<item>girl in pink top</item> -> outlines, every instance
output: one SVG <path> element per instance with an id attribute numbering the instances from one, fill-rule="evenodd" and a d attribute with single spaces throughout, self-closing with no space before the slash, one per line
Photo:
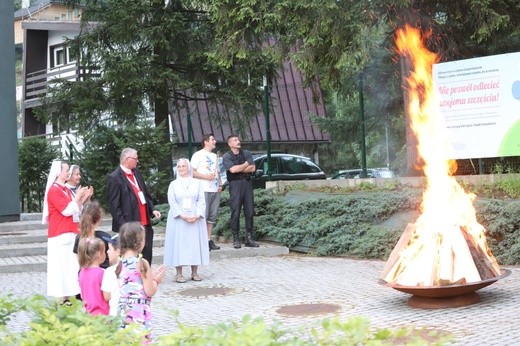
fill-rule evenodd
<path id="1" fill-rule="evenodd" d="M 78 258 L 81 269 L 79 275 L 79 284 L 82 298 L 86 311 L 92 315 L 96 315 L 100 314 L 105 315 L 109 315 L 109 304 L 105 299 L 101 287 L 104 271 L 99 265 L 105 261 L 106 255 L 105 244 L 100 238 L 83 238 L 79 240 L 78 251 Z"/>

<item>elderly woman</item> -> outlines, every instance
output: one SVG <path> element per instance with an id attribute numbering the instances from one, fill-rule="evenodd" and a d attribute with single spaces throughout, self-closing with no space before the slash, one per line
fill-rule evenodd
<path id="1" fill-rule="evenodd" d="M 71 191 L 73 195 L 74 196 L 75 196 L 78 188 L 80 187 L 81 177 L 80 167 L 77 165 L 72 164 L 74 165 L 70 165 L 69 171 L 68 178 L 66 185 Z M 83 203 L 88 203 L 93 194 L 93 188 L 90 186 L 87 191 L 83 199 Z"/>
<path id="2" fill-rule="evenodd" d="M 164 253 L 164 265 L 169 266 L 175 266 L 176 272 L 175 281 L 183 284 L 186 280 L 182 273 L 183 266 L 191 266 L 191 279 L 200 282 L 201 278 L 198 274 L 198 265 L 209 265 L 209 250 L 206 223 L 204 219 L 205 211 L 205 201 L 204 190 L 198 179 L 194 179 L 191 175 L 189 161 L 184 158 L 177 161 L 177 178 L 170 183 L 168 191 L 168 200 L 170 208 L 167 219 L 165 244 Z"/>

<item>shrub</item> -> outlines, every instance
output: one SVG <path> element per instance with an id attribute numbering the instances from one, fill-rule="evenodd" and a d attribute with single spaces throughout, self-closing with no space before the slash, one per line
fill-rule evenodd
<path id="1" fill-rule="evenodd" d="M 20 192 L 22 211 L 27 212 L 38 212 L 42 210 L 42 206 L 44 195 L 47 177 L 51 164 L 53 160 L 59 158 L 60 154 L 58 150 L 51 145 L 45 138 L 35 137 L 28 137 L 20 142 L 18 151 L 20 172 L 19 170 Z"/>
<path id="2" fill-rule="evenodd" d="M 497 182 L 497 185 L 499 189 L 503 191 L 506 195 L 512 198 L 520 198 L 520 179 L 508 177 L 504 179 Z"/>
<path id="3" fill-rule="evenodd" d="M 177 322 L 178 329 L 172 333 L 157 338 L 156 345 L 213 345 L 217 346 L 246 345 L 262 346 L 293 345 L 297 346 L 328 345 L 392 345 L 397 343 L 405 345 L 441 345 L 449 340 L 448 336 L 437 334 L 429 335 L 426 340 L 414 330 L 403 328 L 397 330 L 375 329 L 371 327 L 368 319 L 359 317 L 341 321 L 337 318 L 324 320 L 305 334 L 297 331 L 285 330 L 277 326 L 267 326 L 263 319 L 244 316 L 241 321 L 221 323 L 205 327 L 187 326 Z M 3 345 L 75 345 L 141 345 L 141 339 L 134 328 L 120 329 L 118 321 L 107 316 L 91 316 L 83 311 L 80 301 L 73 301 L 71 306 L 61 305 L 55 300 L 50 300 L 41 296 L 23 299 L 16 299 L 11 296 L 0 297 L 0 335 Z M 7 330 L 6 324 L 12 316 L 21 311 L 26 311 L 34 317 L 26 330 L 18 333 Z"/>
<path id="4" fill-rule="evenodd" d="M 91 316 L 83 311 L 81 302 L 73 300 L 71 306 L 63 305 L 57 301 L 40 296 L 23 299 L 16 299 L 11 296 L 0 297 L 0 319 L 1 325 L 0 334 L 2 341 L 2 345 L 79 345 L 133 345 L 137 346 L 141 344 L 139 335 L 134 328 L 126 329 L 121 329 L 118 321 L 106 316 Z M 14 315 L 20 311 L 27 311 L 32 317 L 28 330 L 18 333 L 8 331 L 5 324 Z"/>
<path id="5" fill-rule="evenodd" d="M 353 190 L 330 193 L 319 191 L 314 199 L 304 198 L 300 202 L 269 190 L 255 190 L 255 204 L 254 227 L 256 238 L 268 238 L 289 247 L 302 247 L 309 248 L 311 253 L 323 256 L 351 256 L 360 258 L 387 259 L 407 223 L 416 220 L 408 220 L 395 224 L 389 221 L 395 218 L 402 221 L 400 216 L 407 212 L 416 213 L 420 207 L 422 190 L 402 187 L 397 188 L 385 186 L 381 188 L 370 187 L 370 191 Z M 504 199 L 477 198 L 474 204 L 477 212 L 477 219 L 487 230 L 488 243 L 492 252 L 501 264 L 510 265 L 520 264 L 520 240 L 516 231 L 520 229 L 520 201 L 508 198 Z M 221 202 L 218 218 L 213 233 L 231 239 L 229 195 L 227 191 L 221 193 Z M 488 191 L 486 197 L 500 195 L 498 184 L 472 185 L 465 183 L 464 188 L 469 191 Z M 519 182 L 511 177 L 511 181 L 502 185 L 513 187 Z M 241 216 L 241 227 L 244 228 L 243 216 Z M 510 193 L 516 188 L 509 188 Z M 166 211 L 163 215 L 165 224 Z"/>

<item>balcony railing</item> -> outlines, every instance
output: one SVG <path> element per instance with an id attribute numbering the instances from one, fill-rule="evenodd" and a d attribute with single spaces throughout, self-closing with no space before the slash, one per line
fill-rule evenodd
<path id="1" fill-rule="evenodd" d="M 57 86 L 58 80 L 75 81 L 80 81 L 86 78 L 93 78 L 101 76 L 99 68 L 95 67 L 89 67 L 79 66 L 76 64 L 69 64 L 57 68 L 35 71 L 36 72 L 27 73 L 25 80 L 25 101 L 47 96 L 48 90 L 51 86 Z"/>

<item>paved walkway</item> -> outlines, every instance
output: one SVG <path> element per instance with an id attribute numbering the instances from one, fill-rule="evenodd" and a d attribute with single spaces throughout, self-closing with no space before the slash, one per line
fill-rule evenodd
<path id="1" fill-rule="evenodd" d="M 412 308 L 405 303 L 410 296 L 378 284 L 377 280 L 385 264 L 380 261 L 372 261 L 287 255 L 275 257 L 224 258 L 213 261 L 211 265 L 200 269 L 203 282 L 173 283 L 173 269 L 161 287 L 153 302 L 155 334 L 162 335 L 172 332 L 177 325 L 169 310 L 178 309 L 180 323 L 203 326 L 226 321 L 239 321 L 246 314 L 256 317 L 263 317 L 267 323 L 276 323 L 290 330 L 308 330 L 323 318 L 337 315 L 343 320 L 353 316 L 364 316 L 370 318 L 373 326 L 380 328 L 395 328 L 403 326 L 435 329 L 454 334 L 454 345 L 520 345 L 520 331 L 517 318 L 520 301 L 520 267 L 507 267 L 513 271 L 511 275 L 479 291 L 482 301 L 475 305 L 457 308 L 428 310 Z M 11 293 L 22 296 L 45 292 L 46 282 L 46 273 L 0 274 L 0 294 Z M 322 303 L 339 305 L 340 309 L 334 314 L 297 317 L 279 314 L 277 310 L 287 304 Z M 195 289 L 229 289 L 227 294 L 220 295 L 186 296 L 186 290 Z M 12 329 L 26 325 L 28 316 L 20 316 L 11 324 Z"/>

